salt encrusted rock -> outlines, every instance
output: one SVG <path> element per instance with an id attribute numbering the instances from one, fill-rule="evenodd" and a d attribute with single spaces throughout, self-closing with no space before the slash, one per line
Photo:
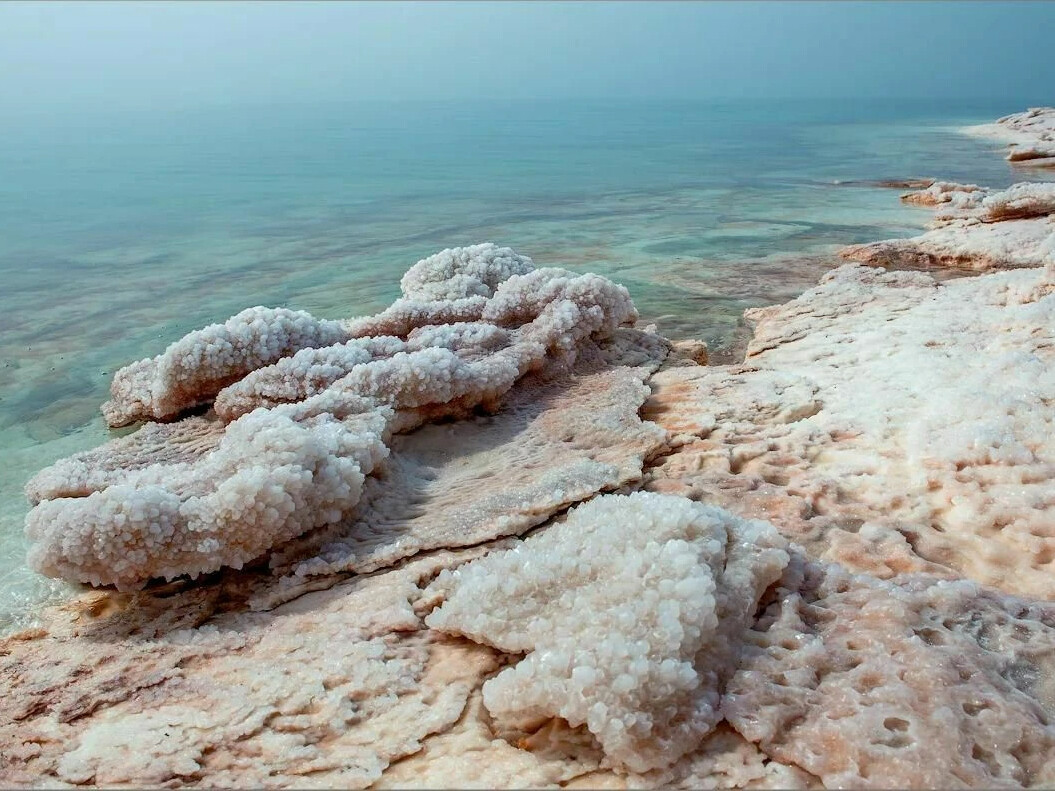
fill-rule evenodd
<path id="1" fill-rule="evenodd" d="M 248 382 L 226 390 L 215 411 L 233 421 L 214 448 L 195 443 L 201 425 L 192 421 L 187 433 L 151 431 L 144 440 L 119 440 L 100 450 L 62 461 L 40 474 L 26 489 L 36 504 L 27 518 L 31 566 L 46 574 L 94 584 L 114 584 L 123 589 L 141 586 L 151 578 L 207 573 L 224 566 L 240 567 L 272 547 L 320 526 L 342 522 L 358 504 L 366 476 L 388 452 L 385 444 L 391 431 L 406 431 L 439 416 L 465 416 L 480 406 L 491 409 L 519 378 L 546 365 L 569 367 L 587 340 L 607 337 L 637 316 L 627 290 L 601 277 L 550 269 L 530 270 L 530 261 L 491 244 L 446 252 L 418 263 L 403 286 L 407 294 L 473 294 L 482 301 L 479 322 L 417 326 L 404 337 L 358 338 L 331 348 L 323 344 L 322 326 L 305 315 L 252 309 L 227 322 L 188 335 L 155 360 L 137 363 L 135 370 L 151 368 L 150 399 L 133 387 L 121 414 L 130 415 L 145 404 L 165 415 L 216 394 L 216 387 L 311 343 L 325 348 L 304 350 L 248 377 Z M 610 469 L 568 486 L 574 499 L 624 481 L 622 473 Z M 154 463 L 142 453 L 157 449 L 158 440 L 178 447 L 161 449 Z"/>
<path id="2" fill-rule="evenodd" d="M 468 698 L 499 665 L 494 652 L 467 642 L 445 639 L 425 630 L 414 609 L 425 585 L 441 569 L 487 552 L 478 548 L 457 553 L 439 552 L 382 575 L 355 578 L 266 613 L 245 612 L 243 599 L 252 577 L 233 577 L 223 584 L 186 586 L 132 595 L 98 593 L 45 615 L 46 628 L 0 641 L 0 786 L 88 784 L 103 787 L 317 787 L 364 788 L 375 782 L 390 763 L 420 750 L 423 738 L 451 727 L 462 715 Z"/>
<path id="3" fill-rule="evenodd" d="M 639 409 L 651 393 L 644 381 L 666 355 L 666 343 L 653 335 L 623 328 L 599 345 L 585 344 L 572 371 L 525 376 L 507 396 L 497 414 L 424 427 L 389 441 L 392 453 L 383 471 L 367 480 L 361 504 L 351 518 L 291 546 L 296 561 L 285 561 L 285 550 L 271 560 L 274 568 L 286 568 L 291 562 L 296 578 L 347 571 L 369 572 L 422 550 L 477 544 L 500 536 L 523 533 L 569 505 L 640 479 L 646 459 L 665 446 L 666 432 L 638 417 Z"/>
<path id="4" fill-rule="evenodd" d="M 59 497 L 85 497 L 119 481 L 131 470 L 141 469 L 154 465 L 186 465 L 196 462 L 215 449 L 223 437 L 225 428 L 223 422 L 203 417 L 189 417 L 177 423 L 148 423 L 134 433 L 108 443 L 93 450 L 77 454 L 59 461 L 36 474 L 25 486 L 25 493 L 32 504 Z"/>
<path id="5" fill-rule="evenodd" d="M 721 708 L 735 729 L 775 758 L 795 764 L 820 777 L 828 788 L 1049 787 L 1055 779 L 1055 686 L 1055 607 L 999 595 L 966 581 L 945 581 L 908 576 L 891 583 L 849 574 L 837 566 L 794 559 L 770 604 L 748 635 L 741 665 L 730 683 Z"/>
<path id="6" fill-rule="evenodd" d="M 220 389 L 257 368 L 274 362 L 306 347 L 331 345 L 348 337 L 338 322 L 320 320 L 303 311 L 258 307 L 246 309 L 222 324 L 215 324 L 189 334 L 173 344 L 161 355 L 134 363 L 116 372 L 111 388 L 112 399 L 102 406 L 103 414 L 110 426 L 116 427 L 142 420 L 168 420 L 188 409 L 211 401 Z"/>
<path id="7" fill-rule="evenodd" d="M 499 285 L 480 313 L 483 320 L 416 328 L 409 332 L 405 344 L 393 336 L 356 340 L 331 348 L 311 349 L 257 371 L 220 393 L 215 405 L 217 413 L 230 420 L 257 407 L 298 400 L 328 389 L 372 397 L 399 410 L 412 410 L 433 405 L 449 405 L 452 411 L 495 400 L 523 375 L 542 366 L 548 357 L 558 357 L 572 363 L 580 342 L 591 336 L 605 337 L 637 316 L 626 289 L 596 275 L 576 275 L 563 270 L 546 268 L 523 275 L 513 275 Z M 417 385 L 417 369 L 436 370 L 438 375 Z"/>
<path id="8" fill-rule="evenodd" d="M 1028 182 L 1016 184 L 1004 190 L 994 191 L 971 185 L 937 182 L 928 189 L 903 195 L 902 201 L 919 205 L 938 207 L 932 226 L 939 227 L 957 219 L 972 219 L 988 223 L 1045 216 L 1055 212 L 1055 183 L 1038 183 Z"/>
<path id="9" fill-rule="evenodd" d="M 40 501 L 26 518 L 26 534 L 32 543 L 27 561 L 45 575 L 94 584 L 112 584 L 123 590 L 139 587 L 152 577 L 196 576 L 227 566 L 238 568 L 273 546 L 313 528 L 339 520 L 358 503 L 365 477 L 386 454 L 387 416 L 379 409 L 336 411 L 314 412 L 307 403 L 249 414 L 230 425 L 215 447 L 192 461 L 157 462 L 131 469 L 115 469 L 112 460 L 125 458 L 126 441 L 107 459 L 111 468 L 95 468 L 90 464 L 97 451 L 61 463 L 30 484 L 30 490 L 53 498 Z M 69 484 L 58 490 L 55 485 L 67 483 L 57 471 L 69 474 Z"/>
<path id="10" fill-rule="evenodd" d="M 1049 257 L 1047 250 L 1055 230 L 1055 223 L 1050 216 L 1033 219 L 1014 220 L 992 224 L 964 221 L 954 221 L 916 237 L 849 246 L 839 252 L 844 259 L 879 267 L 910 268 L 945 267 L 978 271 L 994 269 L 1035 267 L 1045 265 Z"/>
<path id="11" fill-rule="evenodd" d="M 534 270 L 534 265 L 530 258 L 518 254 L 509 247 L 497 247 L 492 242 L 464 247 L 448 249 L 420 261 L 408 270 L 401 280 L 400 286 L 404 299 L 421 301 L 451 301 L 475 296 L 492 297 L 498 285 L 515 275 L 526 274 Z"/>
<path id="12" fill-rule="evenodd" d="M 933 229 L 917 237 L 849 246 L 839 251 L 842 258 L 875 266 L 922 268 L 936 266 L 975 270 L 1043 266 L 1049 261 L 1052 242 L 1055 237 L 1055 184 L 1039 183 L 1021 183 L 1004 190 L 993 192 L 976 187 L 938 182 L 927 190 L 902 196 L 905 201 L 940 207 L 932 223 Z"/>
<path id="13" fill-rule="evenodd" d="M 1055 326 L 1055 272 L 1039 269 L 1000 273 L 939 283 L 921 273 L 886 273 L 873 268 L 846 266 L 826 275 L 820 285 L 785 305 L 750 311 L 757 330 L 744 366 L 730 369 L 672 368 L 653 377 L 654 394 L 642 415 L 671 431 L 676 451 L 659 459 L 645 479 L 650 490 L 683 494 L 724 506 L 746 516 L 766 518 L 818 558 L 835 560 L 882 578 L 913 572 L 966 577 L 998 589 L 1055 599 L 1052 565 L 1055 554 L 1055 349 L 1045 328 Z"/>
<path id="14" fill-rule="evenodd" d="M 514 275 L 527 274 L 535 270 L 530 258 L 518 254 L 508 247 L 500 248 L 490 242 L 461 248 L 448 249 L 417 262 L 401 279 L 402 298 L 380 314 L 347 322 L 349 336 L 356 337 L 387 335 L 405 337 L 417 327 L 480 320 L 485 306 L 499 284 Z"/>
<path id="15" fill-rule="evenodd" d="M 216 412 L 223 420 L 230 421 L 260 406 L 269 407 L 284 403 L 301 401 L 324 391 L 356 365 L 387 359 L 406 350 L 406 342 L 389 335 L 351 340 L 339 345 L 320 348 L 304 349 L 271 365 L 252 371 L 239 381 L 219 392 L 213 405 Z"/>
<path id="16" fill-rule="evenodd" d="M 983 222 L 997 222 L 1014 219 L 1022 219 L 1046 216 L 1055 212 L 1055 183 L 1020 183 L 1001 191 L 987 195 L 982 199 L 979 212 L 971 214 Z"/>
<path id="17" fill-rule="evenodd" d="M 741 636 L 765 587 L 778 578 L 788 558 L 783 541 L 769 524 L 739 520 L 725 512 L 680 498 L 638 492 L 629 496 L 604 495 L 572 510 L 566 520 L 516 546 L 440 575 L 434 585 L 446 593 L 445 603 L 425 620 L 430 627 L 464 635 L 507 652 L 528 653 L 523 660 L 483 685 L 484 703 L 493 717 L 514 721 L 558 715 L 574 727 L 585 724 L 601 744 L 609 761 L 638 772 L 668 766 L 693 748 L 715 726 L 721 686 L 736 664 Z"/>
<path id="18" fill-rule="evenodd" d="M 995 123 L 969 127 L 963 130 L 969 134 L 996 139 L 1009 143 L 1008 160 L 1017 164 L 1038 167 L 1055 167 L 1055 108 L 1047 107 L 1037 107 L 1001 118 Z"/>
<path id="19" fill-rule="evenodd" d="M 901 200 L 906 203 L 931 207 L 947 203 L 957 203 L 967 200 L 970 195 L 983 189 L 976 185 L 967 185 L 950 182 L 939 181 L 928 184 L 925 188 L 901 195 Z"/>

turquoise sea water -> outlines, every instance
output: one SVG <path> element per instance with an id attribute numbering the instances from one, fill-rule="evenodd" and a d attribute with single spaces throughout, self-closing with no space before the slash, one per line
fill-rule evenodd
<path id="1" fill-rule="evenodd" d="M 398 294 L 398 278 L 415 260 L 445 247 L 488 241 L 512 246 L 541 264 L 601 273 L 628 285 L 642 314 L 670 337 L 704 337 L 718 360 L 733 360 L 746 335 L 740 316 L 746 307 L 786 300 L 813 282 L 840 245 L 916 233 L 929 214 L 899 204 L 896 191 L 850 182 L 926 176 L 1002 187 L 1017 179 L 991 143 L 957 134 L 955 128 L 1023 109 L 1016 104 L 791 102 L 690 104 L 597 102 L 439 105 L 372 104 L 176 111 L 145 117 L 110 115 L 71 119 L 24 118 L 6 122 L 0 153 L 0 569 L 0 626 L 27 613 L 33 604 L 68 590 L 24 568 L 22 484 L 33 472 L 60 457 L 93 446 L 108 437 L 98 410 L 114 369 L 159 351 L 182 334 L 256 304 L 305 309 L 324 317 L 341 317 L 379 311 Z"/>

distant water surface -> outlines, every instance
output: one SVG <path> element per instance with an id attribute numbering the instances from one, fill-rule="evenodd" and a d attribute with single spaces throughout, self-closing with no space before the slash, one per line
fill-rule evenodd
<path id="1" fill-rule="evenodd" d="M 928 213 L 899 204 L 896 191 L 846 182 L 927 176 L 1003 187 L 1017 178 L 992 143 L 958 135 L 954 128 L 1022 109 L 1017 103 L 818 102 L 373 104 L 235 109 L 68 118 L 25 118 L 6 121 L 0 153 L 0 468 L 0 626 L 22 621 L 32 605 L 70 590 L 25 569 L 22 484 L 38 468 L 107 439 L 98 407 L 118 366 L 159 352 L 182 334 L 256 304 L 304 309 L 326 318 L 377 312 L 397 296 L 399 275 L 416 260 L 442 248 L 488 240 L 512 246 L 541 264 L 601 273 L 627 285 L 642 313 L 670 337 L 704 337 L 719 359 L 734 359 L 746 335 L 740 315 L 748 307 L 786 300 L 816 280 L 838 245 L 916 233 Z"/>

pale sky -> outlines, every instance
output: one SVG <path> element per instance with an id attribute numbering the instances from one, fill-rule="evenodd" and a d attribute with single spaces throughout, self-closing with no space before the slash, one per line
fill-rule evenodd
<path id="1" fill-rule="evenodd" d="M 0 120 L 5 112 L 202 106 L 229 103 L 306 102 L 391 99 L 406 100 L 649 97 L 666 99 L 848 97 L 1005 98 L 1025 104 L 1055 103 L 1055 2 L 419 2 L 181 2 L 32 2 L 0 2 Z"/>

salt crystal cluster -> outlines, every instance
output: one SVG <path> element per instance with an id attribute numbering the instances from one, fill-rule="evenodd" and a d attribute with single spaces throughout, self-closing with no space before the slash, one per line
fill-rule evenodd
<path id="1" fill-rule="evenodd" d="M 401 279 L 402 297 L 379 315 L 348 321 L 349 334 L 353 337 L 384 335 L 407 336 L 415 327 L 480 320 L 485 305 L 499 284 L 514 275 L 532 273 L 534 265 L 530 258 L 515 253 L 511 248 L 486 243 L 462 248 L 448 249 L 417 262 Z"/>
<path id="2" fill-rule="evenodd" d="M 449 301 L 476 296 L 490 297 L 500 284 L 514 275 L 526 274 L 535 268 L 530 258 L 518 254 L 508 247 L 499 247 L 490 242 L 471 246 L 447 249 L 417 262 L 401 279 L 401 290 L 405 299 L 423 301 Z"/>
<path id="3" fill-rule="evenodd" d="M 316 527 L 337 521 L 358 502 L 365 477 L 388 452 L 384 442 L 387 426 L 386 414 L 364 401 L 367 411 L 332 411 L 335 405 L 306 402 L 269 411 L 259 410 L 231 424 L 215 449 L 194 462 L 159 463 L 120 471 L 87 496 L 46 498 L 32 509 L 26 520 L 26 534 L 32 542 L 28 559 L 31 566 L 46 575 L 95 584 L 112 584 L 122 589 L 135 589 L 151 577 L 197 576 L 227 566 L 239 568 L 274 545 Z M 66 470 L 78 463 L 76 459 L 66 463 Z"/>
<path id="4" fill-rule="evenodd" d="M 301 399 L 329 388 L 373 397 L 403 411 L 434 405 L 461 405 L 493 401 L 526 373 L 539 367 L 550 357 L 572 362 L 580 343 L 590 336 L 608 336 L 621 324 L 634 320 L 637 316 L 626 289 L 596 275 L 577 275 L 560 269 L 548 268 L 511 276 L 498 285 L 492 297 L 481 297 L 478 320 L 415 327 L 407 332 L 406 340 L 390 335 L 357 339 L 331 347 L 304 350 L 274 365 L 260 369 L 219 393 L 215 405 L 218 415 L 229 420 L 260 406 Z"/>
<path id="5" fill-rule="evenodd" d="M 722 684 L 736 666 L 741 638 L 764 589 L 778 578 L 788 559 L 785 542 L 768 523 L 739 519 L 724 511 L 678 497 L 639 493 L 602 496 L 574 509 L 566 520 L 508 550 L 494 553 L 440 576 L 434 586 L 448 590 L 446 601 L 425 620 L 432 628 L 459 633 L 507 652 L 526 653 L 527 657 L 483 685 L 484 704 L 495 718 L 562 717 L 573 726 L 585 724 L 597 738 L 610 761 L 638 772 L 669 765 L 694 747 L 719 722 L 718 705 Z"/>
<path id="6" fill-rule="evenodd" d="M 118 371 L 111 385 L 112 399 L 103 405 L 103 414 L 111 428 L 142 420 L 170 420 L 186 409 L 210 402 L 221 388 L 259 367 L 276 361 L 305 347 L 334 344 L 347 336 L 338 322 L 317 319 L 305 312 L 256 306 L 244 310 L 222 324 L 213 324 L 185 336 L 156 357 L 139 361 Z"/>
<path id="7" fill-rule="evenodd" d="M 392 430 L 404 430 L 439 414 L 461 414 L 480 404 L 492 405 L 521 377 L 551 359 L 572 363 L 582 342 L 608 335 L 637 316 L 626 289 L 596 275 L 578 275 L 559 269 L 532 270 L 531 262 L 508 248 L 480 245 L 444 252 L 418 263 L 403 280 L 405 294 L 436 299 L 418 303 L 397 333 L 378 336 L 362 336 L 363 326 L 390 324 L 391 315 L 345 324 L 319 321 L 303 313 L 255 308 L 175 342 L 164 354 L 123 369 L 115 378 L 114 399 L 104 408 L 112 424 L 148 416 L 168 418 L 217 396 L 216 412 L 230 423 L 219 442 L 196 455 L 172 450 L 182 441 L 179 431 L 167 437 L 157 458 L 127 453 L 127 442 L 56 464 L 29 483 L 27 491 L 37 504 L 27 518 L 31 565 L 44 574 L 134 589 L 152 578 L 204 573 L 226 566 L 239 567 L 273 546 L 315 527 L 340 521 L 357 506 L 364 478 L 387 453 L 386 438 Z M 448 322 L 452 307 L 469 295 L 474 306 L 471 321 Z"/>

